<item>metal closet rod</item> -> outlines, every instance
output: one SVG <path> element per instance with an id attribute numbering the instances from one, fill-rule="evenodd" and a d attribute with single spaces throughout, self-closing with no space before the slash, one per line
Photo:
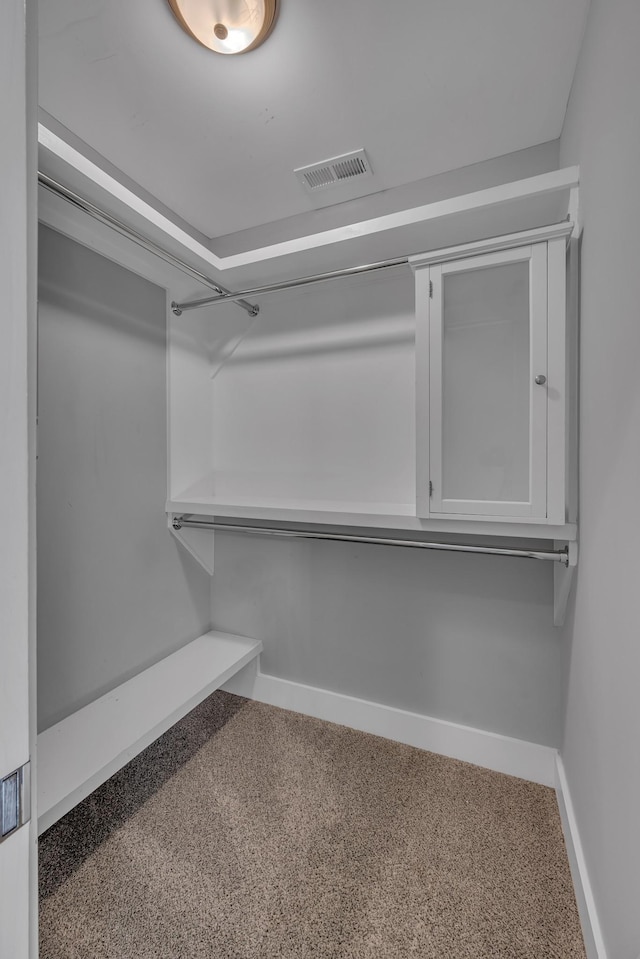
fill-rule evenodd
<path id="1" fill-rule="evenodd" d="M 486 555 L 509 556 L 557 562 L 569 567 L 568 547 L 557 550 L 530 550 L 523 548 L 506 548 L 487 546 L 478 546 L 441 542 L 429 542 L 418 540 L 357 535 L 312 531 L 284 529 L 275 527 L 256 527 L 239 524 L 230 524 L 213 521 L 193 520 L 184 515 L 174 517 L 172 524 L 174 530 L 178 531 L 183 528 L 214 530 L 240 533 L 277 536 L 287 538 L 310 539 L 360 543 L 378 545 L 473 553 Z"/>
<path id="2" fill-rule="evenodd" d="M 236 301 L 241 297 L 263 295 L 332 280 L 337 278 L 393 268 L 408 265 L 409 259 L 405 257 L 351 267 L 325 273 L 305 276 L 300 278 L 248 289 L 235 293 L 225 293 L 219 296 L 203 298 L 182 303 L 172 302 L 171 307 L 175 315 L 179 316 L 185 311 L 219 303 Z"/>
<path id="3" fill-rule="evenodd" d="M 236 296 L 228 290 L 178 257 L 136 231 L 109 213 L 78 194 L 72 191 L 47 175 L 38 171 L 38 181 L 41 186 L 73 205 L 154 255 L 202 283 L 224 298 L 229 297 L 247 312 L 251 316 L 256 316 L 259 312 L 259 306 L 249 303 L 240 295 Z"/>
<path id="4" fill-rule="evenodd" d="M 90 201 L 64 186 L 39 170 L 38 182 L 43 187 L 154 255 L 197 280 L 214 291 L 216 296 L 180 303 L 173 301 L 171 307 L 174 314 L 179 317 L 184 311 L 224 302 L 235 302 L 251 316 L 259 315 L 259 306 L 247 301 L 247 296 L 262 295 L 345 277 L 407 265 L 409 258 L 392 259 L 299 278 L 254 288 L 234 293 L 179 258 Z"/>

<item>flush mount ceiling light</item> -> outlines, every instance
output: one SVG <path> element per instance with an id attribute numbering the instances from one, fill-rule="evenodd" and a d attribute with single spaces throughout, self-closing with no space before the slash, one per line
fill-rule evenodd
<path id="1" fill-rule="evenodd" d="M 250 51 L 258 46 L 267 38 L 273 27 L 277 14 L 278 0 L 168 0 L 170 6 L 179 23 L 190 36 L 212 51 L 224 54 L 236 54 Z"/>

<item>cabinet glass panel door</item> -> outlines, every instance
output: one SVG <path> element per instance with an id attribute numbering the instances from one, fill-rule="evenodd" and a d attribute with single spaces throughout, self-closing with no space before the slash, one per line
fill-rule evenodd
<path id="1" fill-rule="evenodd" d="M 492 516 L 515 515 L 544 517 L 546 501 L 546 389 L 534 381 L 546 374 L 546 246 L 542 244 L 505 252 L 473 257 L 431 268 L 433 288 L 430 323 L 431 377 L 431 465 L 432 485 L 431 512 Z"/>

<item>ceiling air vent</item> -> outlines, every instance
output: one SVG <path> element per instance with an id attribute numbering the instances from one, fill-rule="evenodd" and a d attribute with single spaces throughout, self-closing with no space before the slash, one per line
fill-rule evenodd
<path id="1" fill-rule="evenodd" d="M 356 151 L 293 170 L 307 192 L 314 193 L 319 190 L 371 176 L 372 172 L 368 158 L 364 150 L 360 149 Z"/>

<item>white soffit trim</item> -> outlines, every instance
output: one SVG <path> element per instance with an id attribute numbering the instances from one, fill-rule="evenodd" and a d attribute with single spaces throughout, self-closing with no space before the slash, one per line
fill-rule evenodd
<path id="1" fill-rule="evenodd" d="M 126 187 L 41 123 L 38 123 L 38 144 L 47 150 L 108 193 L 117 200 L 180 243 L 186 248 L 219 269 L 218 260 L 207 247 L 200 243 L 149 204 Z"/>
<path id="2" fill-rule="evenodd" d="M 579 167 L 574 166 L 451 198 L 287 241 L 221 258 L 174 223 L 42 124 L 38 123 L 38 144 L 140 216 L 217 270 L 223 271 L 390 230 L 422 222 L 507 203 L 512 201 L 571 189 L 579 185 Z"/>

